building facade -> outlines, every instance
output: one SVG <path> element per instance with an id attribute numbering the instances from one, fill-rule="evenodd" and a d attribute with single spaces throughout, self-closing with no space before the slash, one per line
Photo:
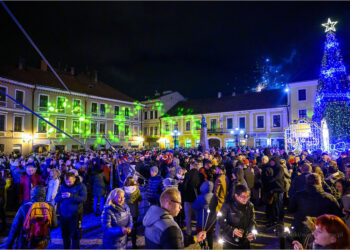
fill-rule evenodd
<path id="1" fill-rule="evenodd" d="M 37 117 L 4 94 L 0 94 L 0 151 L 7 153 L 18 151 L 26 154 L 32 151 L 77 150 L 83 149 L 108 148 L 109 144 L 105 141 L 105 136 L 113 146 L 126 148 L 142 146 L 141 129 L 141 110 L 143 106 L 127 96 L 104 83 L 86 75 L 76 75 L 72 72 L 64 72 L 59 74 L 72 93 L 64 90 L 43 63 L 41 69 L 27 68 L 8 69 L 0 73 L 0 89 L 4 92 L 35 112 L 60 129 L 56 129 Z M 69 139 L 61 130 L 72 136 L 75 140 Z"/>

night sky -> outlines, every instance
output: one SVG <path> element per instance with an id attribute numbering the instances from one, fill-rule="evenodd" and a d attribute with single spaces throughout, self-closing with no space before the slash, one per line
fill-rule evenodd
<path id="1" fill-rule="evenodd" d="M 257 78 L 256 63 L 263 58 L 270 58 L 273 64 L 282 65 L 284 74 L 289 76 L 290 82 L 314 79 L 318 77 L 322 57 L 325 34 L 321 24 L 326 22 L 328 17 L 338 21 L 337 34 L 345 64 L 350 66 L 350 2 L 159 2 L 7 2 L 8 6 L 52 65 L 59 68 L 74 67 L 78 72 L 98 70 L 100 79 L 134 98 L 141 100 L 147 95 L 152 95 L 154 91 L 175 90 L 190 98 L 214 97 L 219 90 L 228 96 L 235 88 L 238 93 L 249 87 L 253 87 Z M 0 42 L 1 63 L 17 65 L 19 57 L 25 58 L 27 65 L 39 67 L 41 59 L 4 9 L 0 6 L 1 37 Z"/>

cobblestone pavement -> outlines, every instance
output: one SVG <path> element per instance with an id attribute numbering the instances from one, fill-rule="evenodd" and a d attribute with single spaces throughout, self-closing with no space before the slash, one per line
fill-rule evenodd
<path id="1" fill-rule="evenodd" d="M 84 216 L 82 225 L 83 231 L 83 235 L 81 241 L 81 249 L 95 249 L 100 247 L 102 243 L 102 232 L 100 222 L 100 217 L 97 217 L 93 214 L 89 214 Z M 265 228 L 262 224 L 265 218 L 265 214 L 262 210 L 262 208 L 258 208 L 256 212 L 256 216 L 258 225 L 257 229 L 259 233 L 256 240 L 251 244 L 252 248 L 259 249 L 280 249 L 280 239 L 274 231 L 274 228 Z M 51 249 L 58 249 L 63 248 L 63 242 L 61 238 L 61 232 L 60 227 L 51 230 L 51 236 L 52 238 L 48 248 Z M 144 237 L 142 231 L 138 231 L 139 235 L 137 240 L 137 244 L 140 248 L 144 248 L 145 244 Z M 1 242 L 5 241 L 7 237 L 9 229 L 8 229 L 0 235 Z M 199 244 L 192 244 L 185 249 L 200 249 Z M 285 216 L 285 225 L 289 226 L 292 218 L 289 216 Z M 15 214 L 16 213 L 12 212 L 9 215 L 10 219 L 8 221 L 8 228 Z M 219 244 L 215 241 L 214 246 L 215 249 L 222 249 Z M 128 248 L 131 248 L 131 238 L 128 242 Z M 287 243 L 287 248 L 291 248 L 290 242 Z"/>

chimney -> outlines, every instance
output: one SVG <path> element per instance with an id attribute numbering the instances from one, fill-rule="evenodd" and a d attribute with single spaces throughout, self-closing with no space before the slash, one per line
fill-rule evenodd
<path id="1" fill-rule="evenodd" d="M 236 92 L 232 92 L 232 96 L 236 96 Z"/>
<path id="2" fill-rule="evenodd" d="M 75 74 L 75 68 L 73 67 L 71 67 L 71 75 L 74 76 Z"/>
<path id="3" fill-rule="evenodd" d="M 45 61 L 43 60 L 41 60 L 41 64 L 40 69 L 43 71 L 47 71 L 47 65 Z"/>
<path id="4" fill-rule="evenodd" d="M 95 73 L 94 82 L 97 83 L 98 81 L 98 73 L 96 70 Z"/>
<path id="5" fill-rule="evenodd" d="M 219 100 L 222 96 L 222 92 L 218 92 L 218 98 Z"/>
<path id="6" fill-rule="evenodd" d="M 19 70 L 24 70 L 25 66 L 25 62 L 24 58 L 19 58 L 19 62 L 18 67 Z"/>

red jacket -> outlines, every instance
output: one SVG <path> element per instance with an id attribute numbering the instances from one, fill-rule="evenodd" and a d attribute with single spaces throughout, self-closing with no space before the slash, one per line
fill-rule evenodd
<path id="1" fill-rule="evenodd" d="M 38 185 L 44 185 L 44 181 L 43 181 L 41 176 L 37 174 L 32 175 L 31 177 L 31 181 L 30 183 L 29 176 L 26 174 L 21 176 L 19 186 L 19 200 L 20 204 L 24 201 L 30 201 L 31 199 L 30 194 L 30 190 L 31 190 L 29 186 L 30 184 L 31 183 L 31 188 L 33 188 Z"/>

